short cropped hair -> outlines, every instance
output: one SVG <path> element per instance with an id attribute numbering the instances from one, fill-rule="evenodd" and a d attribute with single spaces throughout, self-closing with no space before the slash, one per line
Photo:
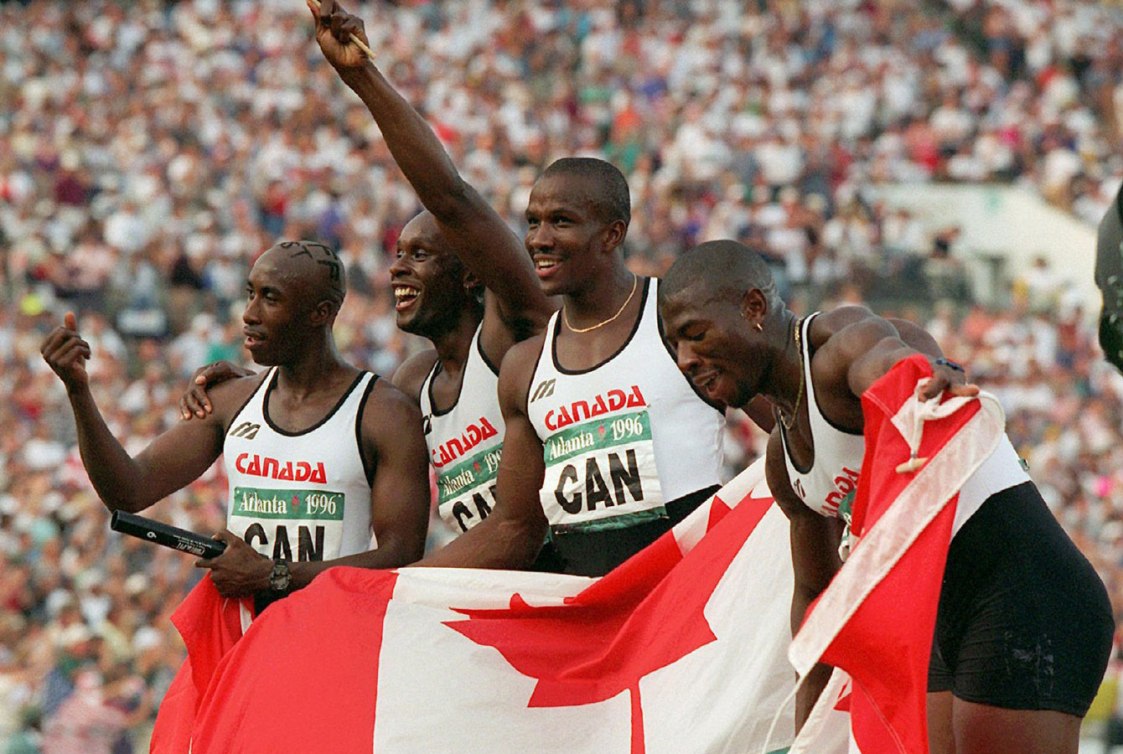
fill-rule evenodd
<path id="1" fill-rule="evenodd" d="M 626 178 L 618 168 L 603 160 L 586 157 L 565 157 L 557 160 L 549 165 L 542 174 L 543 178 L 558 175 L 573 175 L 588 179 L 598 188 L 592 198 L 598 214 L 604 222 L 613 222 L 619 220 L 626 224 L 630 224 L 630 193 Z"/>
<path id="2" fill-rule="evenodd" d="M 731 240 L 716 240 L 699 244 L 676 259 L 664 277 L 659 290 L 661 296 L 670 296 L 694 284 L 701 284 L 708 290 L 736 297 L 751 289 L 760 289 L 773 305 L 781 301 L 774 279 L 768 264 L 760 254 L 744 244 Z"/>

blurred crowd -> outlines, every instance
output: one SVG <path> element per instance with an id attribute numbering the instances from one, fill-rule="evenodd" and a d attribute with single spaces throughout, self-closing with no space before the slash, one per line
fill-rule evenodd
<path id="1" fill-rule="evenodd" d="M 1118 6 L 1071 0 L 801 0 L 621 0 L 458 0 L 415 2 L 358 4 L 381 69 L 432 123 L 457 165 L 517 230 L 536 174 L 559 155 L 586 154 L 610 159 L 628 175 L 634 207 L 626 251 L 635 270 L 655 274 L 697 240 L 735 237 L 766 251 L 782 283 L 803 308 L 867 299 L 882 281 L 908 281 L 912 308 L 895 312 L 930 325 L 948 352 L 1004 402 L 1011 434 L 1061 521 L 1099 569 L 1123 612 L 1123 380 L 1101 361 L 1086 312 L 1064 296 L 1064 281 L 1043 262 L 1011 279 L 1011 307 L 996 312 L 972 303 L 969 285 L 944 273 L 954 266 L 955 230 L 930 233 L 911 213 L 869 199 L 871 184 L 942 181 L 1021 183 L 1088 222 L 1098 222 L 1123 176 L 1123 15 Z M 113 535 L 81 469 L 64 394 L 37 354 L 41 339 L 69 308 L 95 351 L 89 365 L 108 424 L 133 452 L 178 418 L 176 402 L 194 368 L 222 357 L 242 361 L 239 313 L 245 272 L 255 256 L 279 238 L 315 238 L 337 247 L 349 266 L 351 291 L 336 330 L 347 357 L 386 375 L 419 344 L 395 329 L 386 271 L 399 230 L 419 208 L 364 108 L 322 60 L 300 0 L 0 2 L 0 393 L 0 549 L 0 745 L 13 752 L 127 752 L 143 733 L 183 654 L 168 615 L 199 576 L 188 557 Z M 218 469 L 157 507 L 160 519 L 208 533 L 223 524 L 225 481 Z M 731 473 L 764 449 L 759 433 L 735 420 L 727 444 Z"/>

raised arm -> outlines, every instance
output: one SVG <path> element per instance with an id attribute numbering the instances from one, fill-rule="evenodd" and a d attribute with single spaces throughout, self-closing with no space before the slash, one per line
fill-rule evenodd
<path id="1" fill-rule="evenodd" d="M 533 562 L 545 540 L 547 524 L 538 496 L 545 474 L 543 447 L 527 415 L 526 402 L 537 356 L 542 344 L 541 338 L 533 338 L 516 345 L 507 353 L 500 370 L 499 397 L 505 423 L 504 441 L 497 479 L 496 504 L 488 517 L 441 549 L 422 560 L 417 565 L 517 569 L 526 568 Z"/>
<path id="2" fill-rule="evenodd" d="M 109 430 L 91 392 L 85 363 L 91 353 L 89 345 L 79 336 L 75 314 L 67 312 L 63 325 L 54 329 L 45 339 L 41 347 L 43 358 L 64 383 L 76 422 L 78 444 L 83 463 L 97 493 L 109 510 L 139 512 L 198 478 L 221 453 L 223 432 L 221 411 L 209 414 L 206 418 L 191 422 L 180 422 L 159 436 L 135 458 L 131 457 Z M 218 393 L 231 393 L 234 386 L 228 386 Z"/>
<path id="3" fill-rule="evenodd" d="M 515 332 L 515 341 L 540 330 L 555 307 L 541 290 L 530 259 L 517 235 L 471 185 L 464 181 L 431 128 L 421 115 L 395 90 L 378 69 L 351 40 L 352 36 L 367 42 L 361 19 L 344 11 L 334 0 L 325 0 L 319 9 L 308 3 L 316 22 L 316 37 L 323 53 L 346 84 L 357 94 L 374 117 L 397 164 L 462 261 L 493 295 L 487 305 L 493 306 L 507 329 Z"/>

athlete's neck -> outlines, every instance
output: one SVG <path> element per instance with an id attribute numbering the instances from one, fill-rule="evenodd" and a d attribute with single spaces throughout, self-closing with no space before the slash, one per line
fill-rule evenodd
<path id="1" fill-rule="evenodd" d="M 442 372 L 456 376 L 462 371 L 469 357 L 473 339 L 480 326 L 482 318 L 478 316 L 465 314 L 457 319 L 456 323 L 449 329 L 439 334 L 434 334 L 429 338 L 437 352 L 438 360 Z"/>
<path id="2" fill-rule="evenodd" d="M 608 325 L 617 320 L 628 320 L 626 311 L 638 296 L 645 281 L 621 263 L 608 275 L 583 290 L 563 296 L 563 314 L 568 328 L 576 330 L 594 329 Z"/>

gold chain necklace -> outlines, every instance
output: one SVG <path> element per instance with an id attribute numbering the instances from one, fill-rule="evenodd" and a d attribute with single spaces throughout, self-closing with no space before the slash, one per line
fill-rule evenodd
<path id="1" fill-rule="evenodd" d="M 796 399 L 793 407 L 790 420 L 785 420 L 784 412 L 778 408 L 781 421 L 786 431 L 790 431 L 797 419 L 799 407 L 803 397 L 805 389 L 805 379 L 804 358 L 802 346 L 802 320 L 797 320 L 795 328 L 794 337 L 798 355 L 799 355 L 799 386 Z"/>
<path id="2" fill-rule="evenodd" d="M 562 312 L 563 319 L 568 329 L 575 333 L 585 333 L 602 327 L 614 321 L 620 317 L 632 299 L 638 287 L 638 276 L 633 273 L 633 285 L 628 297 L 620 308 L 614 315 L 607 319 L 594 325 L 583 328 L 576 328 L 570 322 L 565 308 L 563 305 Z"/>

